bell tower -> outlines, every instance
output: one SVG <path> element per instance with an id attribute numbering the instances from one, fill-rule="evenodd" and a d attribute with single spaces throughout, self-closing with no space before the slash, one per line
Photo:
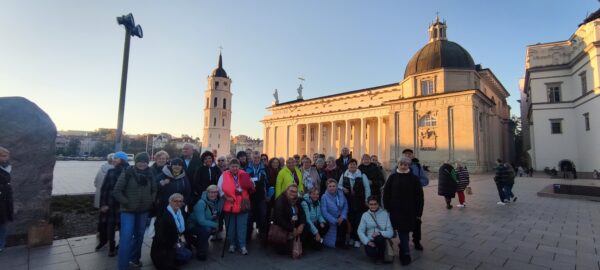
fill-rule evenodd
<path id="1" fill-rule="evenodd" d="M 223 68 L 222 57 L 220 53 L 217 67 L 208 78 L 208 83 L 205 92 L 204 120 L 202 146 L 203 151 L 206 150 L 210 151 L 217 150 L 217 156 L 228 155 L 230 151 L 231 121 L 231 108 L 232 94 L 230 90 L 232 80 L 228 77 L 226 72 Z"/>
<path id="2" fill-rule="evenodd" d="M 439 40 L 447 40 L 446 33 L 446 31 L 447 27 L 445 19 L 444 21 L 440 21 L 440 19 L 438 15 L 435 22 L 434 22 L 430 25 L 428 30 L 429 34 L 429 42 L 431 42 Z"/>

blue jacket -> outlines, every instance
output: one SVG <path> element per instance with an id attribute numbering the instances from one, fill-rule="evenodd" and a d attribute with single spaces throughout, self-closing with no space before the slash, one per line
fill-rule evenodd
<path id="1" fill-rule="evenodd" d="M 328 192 L 325 192 L 321 199 L 321 210 L 322 214 L 325 219 L 330 225 L 329 230 L 323 238 L 324 239 L 323 244 L 328 247 L 335 247 L 337 232 L 337 224 L 336 224 L 338 217 L 340 217 L 347 221 L 348 207 L 348 203 L 344 194 L 343 191 L 338 189 L 336 194 L 332 194 Z"/>
<path id="2" fill-rule="evenodd" d="M 217 229 L 219 222 L 219 217 L 222 212 L 223 204 L 223 200 L 221 196 L 217 197 L 217 200 L 215 201 L 208 200 L 207 195 L 207 191 L 204 191 L 201 196 L 201 198 L 196 204 L 193 209 L 193 211 L 189 218 L 188 226 L 191 228 L 198 226 L 203 227 L 207 227 L 213 229 Z"/>
<path id="3" fill-rule="evenodd" d="M 327 223 L 321 212 L 320 201 L 313 203 L 310 198 L 309 194 L 305 194 L 301 204 L 302 207 L 306 216 L 306 221 L 309 225 L 312 234 L 315 235 L 318 233 L 318 228 L 314 224 L 315 222 L 322 223 Z"/>
<path id="4" fill-rule="evenodd" d="M 413 158 L 411 163 L 410 170 L 414 175 L 418 177 L 422 185 L 423 186 L 427 186 L 429 183 L 429 179 L 427 173 L 423 168 L 420 163 L 418 159 L 414 158 Z"/>
<path id="5" fill-rule="evenodd" d="M 369 242 L 374 240 L 372 235 L 377 229 L 383 237 L 389 239 L 393 237 L 394 231 L 390 219 L 389 215 L 385 209 L 379 208 L 376 212 L 372 213 L 369 209 L 362 215 L 360 223 L 358 227 L 357 232 L 361 242 L 366 246 Z"/>

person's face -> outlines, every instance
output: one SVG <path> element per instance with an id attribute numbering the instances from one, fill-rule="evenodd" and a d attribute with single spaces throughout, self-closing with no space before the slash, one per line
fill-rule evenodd
<path id="1" fill-rule="evenodd" d="M 7 153 L 0 152 L 0 162 L 5 162 L 9 160 L 10 155 Z"/>
<path id="2" fill-rule="evenodd" d="M 244 155 L 240 156 L 239 160 L 241 161 L 239 162 L 246 162 L 247 160 L 247 156 L 242 156 Z"/>
<path id="3" fill-rule="evenodd" d="M 295 188 L 289 188 L 287 192 L 287 197 L 290 201 L 294 201 L 297 200 L 298 196 L 298 189 L 294 187 Z"/>
<path id="4" fill-rule="evenodd" d="M 335 166 L 335 161 L 331 159 L 329 159 L 326 161 L 326 165 L 329 167 L 333 167 L 334 164 Z"/>
<path id="5" fill-rule="evenodd" d="M 336 193 L 337 189 L 337 184 L 335 183 L 329 183 L 327 186 L 327 192 L 332 193 Z"/>
<path id="6" fill-rule="evenodd" d="M 404 156 L 408 158 L 412 158 L 410 159 L 414 158 L 414 153 L 410 152 L 406 152 L 402 154 L 404 155 Z"/>
<path id="7" fill-rule="evenodd" d="M 176 164 L 177 165 L 172 165 L 172 169 L 175 174 L 177 174 L 181 173 L 182 169 L 183 171 L 183 167 L 182 165 Z"/>
<path id="8" fill-rule="evenodd" d="M 212 165 L 213 161 L 213 158 L 209 155 L 207 155 L 204 160 L 204 164 L 205 166 L 209 166 Z"/>
<path id="9" fill-rule="evenodd" d="M 191 157 L 193 153 L 193 148 L 191 146 L 187 145 L 183 147 L 182 152 L 185 157 Z"/>
<path id="10" fill-rule="evenodd" d="M 405 171 L 409 169 L 410 165 L 406 163 L 398 163 L 398 168 L 403 171 Z"/>
<path id="11" fill-rule="evenodd" d="M 379 209 L 379 205 L 377 201 L 373 200 L 372 200 L 368 202 L 368 206 L 370 210 L 374 212 L 378 210 Z"/>
<path id="12" fill-rule="evenodd" d="M 320 196 L 320 194 L 318 190 L 316 190 L 312 192 L 311 191 L 310 195 L 309 195 L 312 201 L 318 201 Z"/>
<path id="13" fill-rule="evenodd" d="M 314 154 L 313 155 L 313 160 L 317 160 L 319 156 L 319 155 L 320 154 L 316 153 Z"/>
<path id="14" fill-rule="evenodd" d="M 138 162 L 135 164 L 136 168 L 138 168 L 140 170 L 144 170 L 148 167 L 148 163 L 144 162 Z"/>
<path id="15" fill-rule="evenodd" d="M 286 166 L 291 170 L 293 170 L 294 169 L 296 165 L 296 161 L 293 159 L 291 159 L 287 161 Z"/>
<path id="16" fill-rule="evenodd" d="M 345 148 L 342 148 L 341 152 L 343 156 L 348 156 L 349 154 L 349 149 L 344 147 Z"/>
<path id="17" fill-rule="evenodd" d="M 362 164 L 364 165 L 368 165 L 372 162 L 371 161 L 370 157 L 366 156 L 364 156 L 361 161 L 362 161 Z"/>
<path id="18" fill-rule="evenodd" d="M 163 166 L 165 165 L 167 161 L 167 157 L 165 155 L 161 155 L 157 157 L 155 161 L 158 167 L 159 166 Z"/>
<path id="19" fill-rule="evenodd" d="M 355 172 L 357 168 L 357 164 L 355 162 L 351 162 L 348 164 L 348 168 L 350 172 Z"/>
<path id="20" fill-rule="evenodd" d="M 278 168 L 280 167 L 280 163 L 278 159 L 276 159 L 270 164 L 272 164 L 271 167 L 274 168 Z"/>
<path id="21" fill-rule="evenodd" d="M 260 162 L 260 155 L 253 155 L 252 158 L 253 163 L 255 164 L 259 164 Z"/>
<path id="22" fill-rule="evenodd" d="M 378 157 L 376 155 L 372 155 L 374 156 L 371 156 L 371 162 L 373 163 L 377 163 L 378 161 Z"/>
<path id="23" fill-rule="evenodd" d="M 323 168 L 324 164 L 324 162 L 323 161 L 315 163 L 316 167 L 316 168 L 320 169 Z"/>
<path id="24" fill-rule="evenodd" d="M 217 161 L 218 166 L 223 167 L 226 165 L 226 159 L 224 158 L 219 158 Z"/>
<path id="25" fill-rule="evenodd" d="M 262 156 L 261 155 L 260 160 L 264 165 L 267 165 L 268 163 L 268 158 L 266 156 Z"/>
<path id="26" fill-rule="evenodd" d="M 207 191 L 207 197 L 208 199 L 213 201 L 217 199 L 218 195 L 218 190 L 213 190 L 215 191 Z"/>
<path id="27" fill-rule="evenodd" d="M 169 204 L 174 211 L 176 211 L 180 209 L 183 205 L 184 203 L 182 198 L 175 198 L 169 202 Z"/>
<path id="28" fill-rule="evenodd" d="M 306 169 L 310 168 L 311 166 L 311 161 L 308 159 L 304 159 L 302 165 L 303 163 L 303 167 Z"/>
<path id="29" fill-rule="evenodd" d="M 230 172 L 235 175 L 235 173 L 236 175 L 238 171 L 240 166 L 237 164 L 231 164 L 229 168 Z"/>

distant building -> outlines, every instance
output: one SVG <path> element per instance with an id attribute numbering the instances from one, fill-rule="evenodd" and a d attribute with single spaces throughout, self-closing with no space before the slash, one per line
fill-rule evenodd
<path id="1" fill-rule="evenodd" d="M 599 125 L 600 113 L 600 57 L 600 8 L 584 20 L 567 40 L 547 43 L 540 43 L 528 46 L 526 50 L 525 77 L 521 88 L 522 119 L 525 145 L 532 167 L 537 170 L 542 170 L 546 167 L 559 170 L 576 166 L 578 172 L 591 172 L 600 166 L 600 129 Z"/>
<path id="2" fill-rule="evenodd" d="M 250 149 L 253 151 L 257 151 L 262 152 L 263 148 L 263 140 L 259 139 L 254 139 L 245 135 L 240 135 L 233 137 L 231 140 L 231 154 L 234 155 L 239 152 L 242 151 L 247 151 L 245 150 Z"/>
<path id="3" fill-rule="evenodd" d="M 208 78 L 208 83 L 205 92 L 204 124 L 203 129 L 202 149 L 210 151 L 216 150 L 219 153 L 230 153 L 230 144 L 231 128 L 230 130 L 232 112 L 231 111 L 232 98 L 231 87 L 232 80 L 228 76 L 223 67 L 221 53 L 219 56 L 218 66 Z"/>
<path id="4" fill-rule="evenodd" d="M 169 143 L 175 144 L 176 149 L 180 150 L 181 149 L 183 148 L 184 144 L 189 143 L 190 143 L 196 146 L 195 148 L 200 151 L 203 148 L 197 147 L 202 144 L 196 139 L 198 138 L 195 139 L 187 135 L 182 135 L 182 137 L 178 138 L 172 138 L 169 142 Z"/>
<path id="5" fill-rule="evenodd" d="M 486 171 L 492 168 L 497 158 L 508 159 L 511 153 L 509 117 L 510 109 L 505 99 L 510 95 L 491 70 L 475 64 L 469 52 L 458 44 L 447 39 L 447 23 L 438 19 L 429 26 L 429 42 L 414 54 L 406 66 L 403 78 L 400 82 L 303 100 L 300 87 L 298 100 L 276 103 L 268 108 L 269 113 L 262 121 L 264 125 L 264 152 L 271 156 L 288 157 L 296 154 L 312 156 L 314 152 L 337 157 L 343 147 L 348 147 L 354 156 L 358 158 L 363 154 L 375 154 L 387 167 L 391 167 L 402 155 L 402 149 L 411 148 L 424 165 L 437 166 L 446 161 L 460 161 L 476 172 Z"/>

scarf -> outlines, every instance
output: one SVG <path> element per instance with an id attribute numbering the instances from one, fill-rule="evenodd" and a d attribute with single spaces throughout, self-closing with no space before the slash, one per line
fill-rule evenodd
<path id="1" fill-rule="evenodd" d="M 184 218 L 183 217 L 181 213 L 181 210 L 178 210 L 176 213 L 173 208 L 169 205 L 167 208 L 167 209 L 174 219 L 178 230 L 179 234 L 182 234 L 185 230 Z"/>

